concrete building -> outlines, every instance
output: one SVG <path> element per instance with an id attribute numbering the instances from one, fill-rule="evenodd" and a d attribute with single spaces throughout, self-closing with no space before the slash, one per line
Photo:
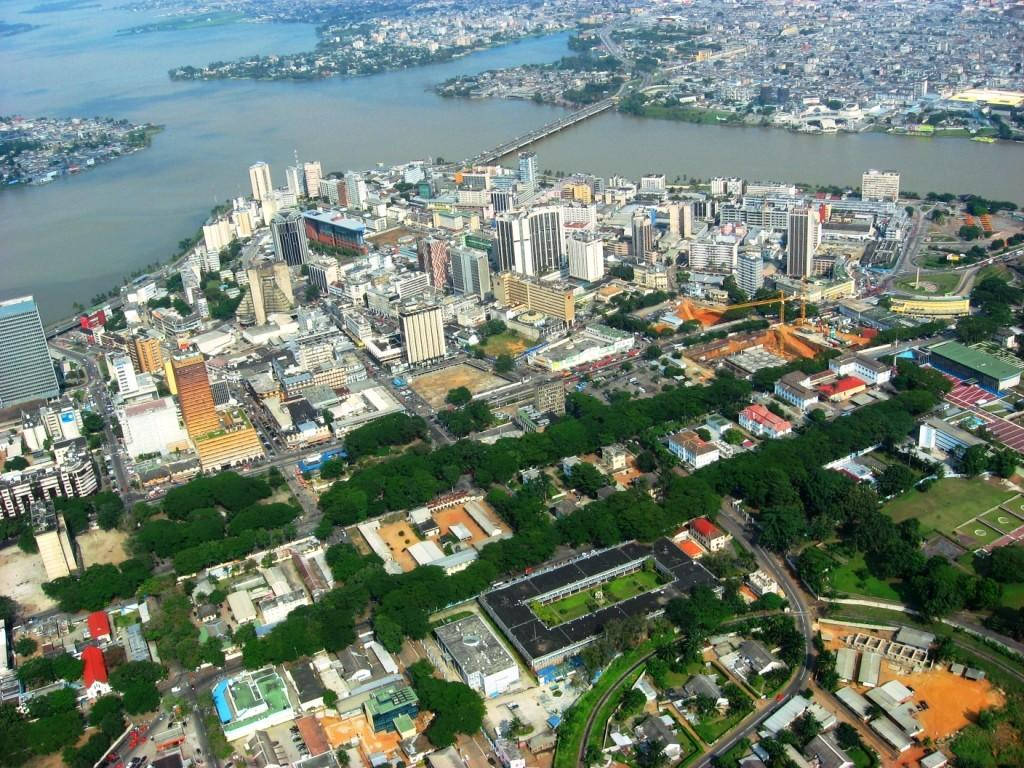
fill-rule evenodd
<path id="1" fill-rule="evenodd" d="M 529 310 L 541 312 L 564 322 L 571 323 L 575 321 L 575 300 L 573 288 L 563 285 L 532 280 L 514 272 L 504 272 L 495 276 L 494 291 L 498 303 L 504 306 L 523 306 Z"/>
<path id="2" fill-rule="evenodd" d="M 862 355 L 854 354 L 844 354 L 829 360 L 829 369 L 839 376 L 853 376 L 862 380 L 871 385 L 880 385 L 888 382 L 891 377 L 892 369 L 890 365 Z"/>
<path id="3" fill-rule="evenodd" d="M 790 214 L 788 230 L 787 249 L 788 254 L 786 271 L 788 276 L 795 279 L 811 278 L 812 274 L 814 257 L 821 238 L 821 228 L 817 209 L 804 207 L 794 209 Z"/>
<path id="4" fill-rule="evenodd" d="M 516 272 L 523 275 L 534 276 L 561 269 L 564 258 L 564 234 L 561 207 L 556 205 L 534 207 L 524 211 L 511 211 L 498 215 L 495 222 L 496 246 L 496 257 L 499 270 Z"/>
<path id="5" fill-rule="evenodd" d="M 428 237 L 418 241 L 417 252 L 419 268 L 427 275 L 429 285 L 439 292 L 445 292 L 451 281 L 451 249 L 449 241 L 440 237 Z"/>
<path id="6" fill-rule="evenodd" d="M 403 307 L 399 312 L 399 324 L 404 350 L 405 361 L 410 364 L 414 364 L 443 357 L 447 354 L 447 349 L 443 326 L 442 310 L 438 305 L 419 304 Z"/>
<path id="7" fill-rule="evenodd" d="M 530 363 L 554 372 L 566 371 L 608 356 L 628 352 L 636 344 L 632 334 L 600 324 L 595 323 L 576 334 L 548 345 L 529 354 L 528 359 Z"/>
<path id="8" fill-rule="evenodd" d="M 684 430 L 670 436 L 668 440 L 668 450 L 684 462 L 690 465 L 695 469 L 699 469 L 716 461 L 720 458 L 718 449 L 712 444 L 705 441 L 693 430 Z"/>
<path id="9" fill-rule="evenodd" d="M 129 355 L 136 371 L 142 373 L 154 373 L 163 371 L 164 360 L 159 338 L 150 336 L 134 336 L 129 344 Z"/>
<path id="10" fill-rule="evenodd" d="M 757 436 L 764 436 L 774 438 L 780 437 L 792 433 L 792 426 L 789 421 L 772 413 L 765 407 L 759 404 L 754 404 L 744 408 L 739 414 L 738 422 L 742 428 Z"/>
<path id="11" fill-rule="evenodd" d="M 457 246 L 451 249 L 451 280 L 453 289 L 456 294 L 474 295 L 482 299 L 491 293 L 491 278 L 489 261 L 485 252 L 467 246 Z"/>
<path id="12" fill-rule="evenodd" d="M 652 217 L 652 213 L 642 208 L 634 213 L 631 219 L 631 254 L 636 262 L 641 263 L 647 262 L 654 247 L 654 231 Z"/>
<path id="13" fill-rule="evenodd" d="M 955 341 L 946 341 L 928 348 L 928 355 L 931 365 L 945 372 L 962 379 L 975 379 L 981 387 L 997 393 L 1018 385 L 1021 378 L 1021 370 L 995 356 L 981 350 L 967 346 Z"/>
<path id="14" fill-rule="evenodd" d="M 763 259 L 760 253 L 754 252 L 742 252 L 737 259 L 736 280 L 738 287 L 746 293 L 749 297 L 753 297 L 756 292 L 764 286 L 763 265 Z"/>
<path id="15" fill-rule="evenodd" d="M 604 275 L 603 241 L 600 236 L 593 232 L 584 231 L 573 233 L 567 240 L 568 272 L 570 277 L 590 282 L 594 282 L 601 279 Z"/>
<path id="16" fill-rule="evenodd" d="M 0 410 L 28 402 L 58 397 L 60 389 L 48 349 L 45 334 L 36 304 L 32 295 L 0 301 Z"/>
<path id="17" fill-rule="evenodd" d="M 871 169 L 862 174 L 861 189 L 861 200 L 886 201 L 895 201 L 899 199 L 900 185 L 900 173 L 893 170 L 880 171 Z"/>
<path id="18" fill-rule="evenodd" d="M 249 175 L 253 197 L 258 201 L 262 202 L 270 198 L 273 188 L 271 177 L 270 166 L 265 162 L 258 162 L 250 166 L 249 171 Z"/>
<path id="19" fill-rule="evenodd" d="M 248 281 L 248 289 L 236 311 L 236 319 L 243 325 L 265 325 L 270 314 L 291 312 L 295 304 L 291 281 L 287 264 L 282 261 L 275 261 L 253 266 L 246 270 Z"/>
<path id="20" fill-rule="evenodd" d="M 524 189 L 528 194 L 534 191 L 538 180 L 537 161 L 536 153 L 532 152 L 520 152 L 518 156 L 518 177 Z"/>
<path id="21" fill-rule="evenodd" d="M 32 504 L 39 499 L 60 497 L 69 498 L 78 498 L 94 494 L 99 488 L 99 478 L 83 440 L 70 441 L 67 449 L 59 453 L 56 460 L 35 463 L 25 469 L 6 472 L 0 476 L 0 518 L 10 518 L 29 513 Z"/>
<path id="22" fill-rule="evenodd" d="M 126 450 L 131 457 L 157 453 L 164 455 L 188 448 L 188 434 L 181 424 L 177 408 L 172 397 L 168 396 L 163 398 L 128 405 L 119 411 L 118 416 L 124 437 Z"/>
<path id="23" fill-rule="evenodd" d="M 329 291 L 329 287 L 340 279 L 341 273 L 337 260 L 333 258 L 326 257 L 314 259 L 306 264 L 310 283 L 318 288 L 322 294 L 326 295 Z"/>
<path id="24" fill-rule="evenodd" d="M 39 554 L 44 566 L 48 581 L 68 576 L 79 571 L 77 556 L 63 519 L 63 515 L 58 515 L 49 501 L 37 501 L 32 503 L 30 510 L 32 527 Z"/>
<path id="25" fill-rule="evenodd" d="M 440 626 L 435 631 L 439 643 L 468 686 L 487 697 L 494 697 L 504 693 L 519 683 L 519 669 L 515 660 L 481 618 L 475 614 L 454 622 Z"/>
<path id="26" fill-rule="evenodd" d="M 290 266 L 301 266 L 309 261 L 309 252 L 302 212 L 296 208 L 282 210 L 275 214 L 270 223 L 274 249 L 277 259 Z"/>
<path id="27" fill-rule="evenodd" d="M 708 236 L 690 243 L 689 266 L 692 271 L 709 271 L 731 273 L 736 270 L 737 264 L 739 239 L 734 235 L 717 234 Z"/>

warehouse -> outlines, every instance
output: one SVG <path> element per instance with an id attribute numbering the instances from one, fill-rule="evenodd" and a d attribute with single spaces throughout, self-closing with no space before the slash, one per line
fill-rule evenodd
<path id="1" fill-rule="evenodd" d="M 1020 384 L 1021 370 L 988 353 L 964 345 L 954 341 L 946 341 L 929 348 L 929 360 L 932 366 L 961 379 L 974 379 L 982 387 L 993 392 L 999 392 Z"/>
<path id="2" fill-rule="evenodd" d="M 438 627 L 435 631 L 439 643 L 468 686 L 487 697 L 497 697 L 519 683 L 519 669 L 516 662 L 497 637 L 479 616 L 474 614 L 457 621 Z"/>

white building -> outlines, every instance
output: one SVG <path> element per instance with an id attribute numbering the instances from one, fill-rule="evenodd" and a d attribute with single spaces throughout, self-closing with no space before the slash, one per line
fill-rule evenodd
<path id="1" fill-rule="evenodd" d="M 454 622 L 438 627 L 435 632 L 440 645 L 467 685 L 486 697 L 496 697 L 518 685 L 520 677 L 517 663 L 498 638 L 479 616 L 475 614 Z"/>
<path id="2" fill-rule="evenodd" d="M 270 197 L 273 187 L 271 179 L 270 166 L 265 162 L 258 162 L 250 166 L 249 170 L 249 174 L 253 197 L 257 200 L 261 202 Z"/>
<path id="3" fill-rule="evenodd" d="M 753 297 L 756 292 L 764 286 L 763 265 L 763 259 L 760 253 L 754 252 L 745 252 L 738 255 L 737 263 L 736 281 L 739 288 L 745 292 L 749 297 Z"/>
<path id="4" fill-rule="evenodd" d="M 118 414 L 124 437 L 126 449 L 131 457 L 156 453 L 166 455 L 178 449 L 188 448 L 188 436 L 179 419 L 177 408 L 172 397 L 168 396 L 160 399 L 141 402 L 124 407 Z"/>
<path id="5" fill-rule="evenodd" d="M 135 372 L 130 358 L 126 355 L 116 355 L 109 359 L 110 372 L 112 377 L 117 383 L 119 392 L 123 395 L 132 393 L 139 389 Z"/>
<path id="6" fill-rule="evenodd" d="M 829 369 L 839 376 L 854 376 L 871 385 L 880 385 L 888 382 L 891 378 L 892 369 L 889 365 L 865 356 L 856 354 L 846 354 L 829 360 Z"/>
<path id="7" fill-rule="evenodd" d="M 718 448 L 711 443 L 704 441 L 694 430 L 684 430 L 670 436 L 668 442 L 668 450 L 685 463 L 690 465 L 695 469 L 699 469 L 718 460 L 720 456 Z"/>
<path id="8" fill-rule="evenodd" d="M 738 252 L 738 238 L 734 235 L 719 235 L 710 235 L 704 239 L 692 241 L 690 245 L 689 266 L 692 271 L 718 271 L 731 272 L 736 269 Z"/>
<path id="9" fill-rule="evenodd" d="M 893 170 L 880 171 L 871 169 L 862 174 L 861 191 L 861 200 L 894 201 L 899 199 L 900 183 L 900 173 Z"/>
<path id="10" fill-rule="evenodd" d="M 601 237 L 593 232 L 584 231 L 575 233 L 568 238 L 568 269 L 570 277 L 592 282 L 600 280 L 604 275 L 603 241 Z"/>

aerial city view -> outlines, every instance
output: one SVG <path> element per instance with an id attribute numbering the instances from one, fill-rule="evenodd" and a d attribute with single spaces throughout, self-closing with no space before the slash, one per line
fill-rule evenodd
<path id="1" fill-rule="evenodd" d="M 483 0 L 6 0 L 0 7 L 0 550 L 0 768 L 1011 768 L 1024 763 L 1024 3 L 1007 0 Z"/>

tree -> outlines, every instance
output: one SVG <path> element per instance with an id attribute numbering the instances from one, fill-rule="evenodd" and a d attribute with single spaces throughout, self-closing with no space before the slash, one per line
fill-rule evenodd
<path id="1" fill-rule="evenodd" d="M 472 399 L 472 394 L 467 387 L 462 386 L 449 390 L 446 397 L 446 402 L 457 407 L 463 406 L 469 403 Z"/>
<path id="2" fill-rule="evenodd" d="M 731 445 L 740 445 L 745 438 L 743 433 L 739 430 L 735 428 L 730 428 L 725 431 L 723 438 L 725 442 Z"/>
<path id="3" fill-rule="evenodd" d="M 910 489 L 917 479 L 916 473 L 904 464 L 896 463 L 887 466 L 878 481 L 877 486 L 879 496 L 884 498 L 901 494 Z"/>
<path id="4" fill-rule="evenodd" d="M 347 768 L 350 763 L 350 758 L 347 749 L 341 747 L 336 750 L 336 756 L 338 763 L 341 768 Z"/>
<path id="5" fill-rule="evenodd" d="M 495 371 L 499 373 L 507 373 L 513 370 L 514 366 L 514 360 L 510 354 L 501 354 L 496 358 L 495 367 Z"/>
<path id="6" fill-rule="evenodd" d="M 988 460 L 987 455 L 988 447 L 984 444 L 978 444 L 969 447 L 963 452 L 960 458 L 960 468 L 963 473 L 969 477 L 976 476 L 987 470 L 988 465 Z"/>
<path id="7" fill-rule="evenodd" d="M 153 711 L 159 707 L 160 695 L 155 684 L 166 676 L 166 670 L 162 665 L 152 662 L 137 661 L 124 664 L 112 671 L 110 675 L 110 686 L 122 694 L 125 711 L 130 714 L 140 714 Z"/>
<path id="8" fill-rule="evenodd" d="M 23 470 L 29 466 L 28 462 L 23 456 L 16 456 L 6 460 L 3 465 L 4 471 L 10 471 Z"/>
<path id="9" fill-rule="evenodd" d="M 21 656 L 31 656 L 37 650 L 38 644 L 33 638 L 25 636 L 14 642 L 14 649 L 17 654 Z"/>
<path id="10" fill-rule="evenodd" d="M 325 691 L 323 698 L 324 704 L 327 708 L 334 708 L 338 700 L 338 694 L 333 690 L 329 689 Z"/>
<path id="11" fill-rule="evenodd" d="M 644 351 L 644 359 L 650 361 L 657 360 L 661 355 L 661 349 L 655 344 L 650 344 Z"/>
<path id="12" fill-rule="evenodd" d="M 478 694 L 463 683 L 443 681 L 433 677 L 433 666 L 426 659 L 421 659 L 406 669 L 422 706 L 434 712 L 434 717 L 425 734 L 436 747 L 443 748 L 453 744 L 457 733 L 474 734 L 481 728 L 486 709 Z"/>

